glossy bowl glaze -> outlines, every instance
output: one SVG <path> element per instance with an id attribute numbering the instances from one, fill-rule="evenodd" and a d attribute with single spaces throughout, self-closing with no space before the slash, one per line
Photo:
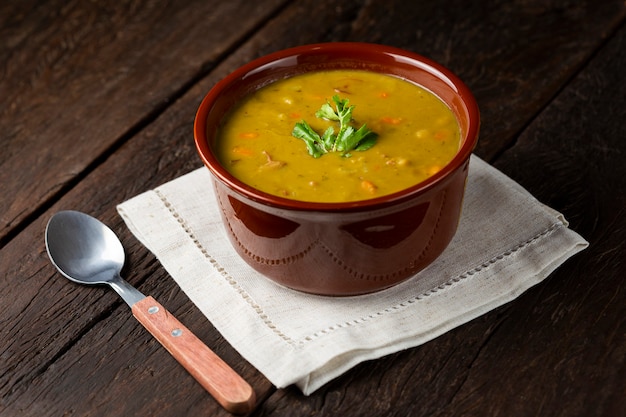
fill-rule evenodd
<path id="1" fill-rule="evenodd" d="M 323 295 L 355 295 L 377 291 L 394 285 L 416 274 L 440 255 L 454 236 L 458 224 L 468 170 L 469 158 L 477 142 L 479 127 L 479 111 L 474 97 L 465 85 L 447 69 L 419 55 L 392 47 L 359 43 L 329 43 L 302 46 L 281 51 L 260 58 L 236 70 L 214 86 L 202 101 L 195 118 L 194 135 L 199 155 L 212 174 L 214 188 L 225 228 L 234 248 L 245 261 L 262 274 L 278 283 L 296 290 Z M 343 203 L 316 203 L 291 200 L 264 193 L 237 180 L 221 166 L 213 151 L 216 139 L 216 132 L 229 110 L 244 96 L 274 81 L 306 72 L 331 69 L 358 69 L 394 75 L 414 82 L 433 92 L 451 108 L 460 123 L 462 144 L 456 157 L 439 172 L 421 183 L 396 193 L 368 200 Z"/>

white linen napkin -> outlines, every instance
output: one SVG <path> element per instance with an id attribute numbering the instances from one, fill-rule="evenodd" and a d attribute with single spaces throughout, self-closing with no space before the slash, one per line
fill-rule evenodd
<path id="1" fill-rule="evenodd" d="M 233 250 L 222 226 L 207 168 L 201 168 L 120 204 L 117 209 L 129 228 L 146 247 L 153 252 L 181 288 L 237 351 L 279 388 L 295 384 L 307 395 L 361 362 L 420 345 L 517 297 L 528 288 L 540 282 L 567 259 L 589 245 L 583 238 L 569 228 L 562 215 L 540 203 L 519 185 L 477 157 L 472 156 L 463 209 L 458 231 L 448 248 L 434 263 L 412 278 L 392 288 L 373 294 L 349 297 L 328 297 L 305 294 L 278 285 L 251 269 Z"/>

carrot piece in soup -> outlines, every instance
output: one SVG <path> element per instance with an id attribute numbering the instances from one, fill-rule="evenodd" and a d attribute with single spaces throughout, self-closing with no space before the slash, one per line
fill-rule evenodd
<path id="1" fill-rule="evenodd" d="M 378 187 L 372 182 L 368 180 L 362 180 L 361 183 L 361 188 L 367 192 L 371 194 L 375 194 Z"/>
<path id="2" fill-rule="evenodd" d="M 260 133 L 256 132 L 243 132 L 238 134 L 238 136 L 243 139 L 253 139 L 258 137 Z"/>
<path id="3" fill-rule="evenodd" d="M 387 124 L 396 125 L 400 124 L 402 122 L 402 118 L 398 117 L 394 117 L 386 116 L 381 118 L 381 121 Z"/>
<path id="4" fill-rule="evenodd" d="M 450 132 L 446 130 L 439 130 L 441 131 L 437 131 L 433 136 L 435 139 L 439 140 L 443 140 L 447 139 L 450 135 Z"/>
<path id="5" fill-rule="evenodd" d="M 240 146 L 235 146 L 232 148 L 232 152 L 235 154 L 242 156 L 251 156 L 253 153 L 253 151 L 247 148 Z"/>

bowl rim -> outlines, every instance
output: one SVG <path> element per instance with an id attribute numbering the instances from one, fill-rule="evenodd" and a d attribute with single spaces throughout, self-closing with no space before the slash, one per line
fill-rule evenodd
<path id="1" fill-rule="evenodd" d="M 287 210 L 332 212 L 341 211 L 351 211 L 383 207 L 413 198 L 418 194 L 422 194 L 442 183 L 469 158 L 477 143 L 480 124 L 480 115 L 476 99 L 464 82 L 448 69 L 440 64 L 420 54 L 395 47 L 381 44 L 358 42 L 328 42 L 297 46 L 273 52 L 255 59 L 239 67 L 216 83 L 202 99 L 195 116 L 193 129 L 196 148 L 204 164 L 215 177 L 234 192 L 259 204 Z M 371 55 L 378 53 L 404 63 L 410 62 L 444 82 L 460 97 L 468 114 L 468 128 L 461 147 L 452 160 L 437 173 L 414 185 L 393 193 L 369 199 L 344 202 L 315 202 L 290 199 L 263 192 L 241 181 L 228 172 L 220 163 L 211 150 L 207 136 L 207 117 L 215 102 L 223 91 L 233 84 L 261 71 L 276 61 L 320 53 L 325 51 L 336 53 L 348 50 L 351 54 L 360 53 Z"/>

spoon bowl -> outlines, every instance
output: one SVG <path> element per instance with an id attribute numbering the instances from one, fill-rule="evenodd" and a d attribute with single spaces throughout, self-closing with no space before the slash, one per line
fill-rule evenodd
<path id="1" fill-rule="evenodd" d="M 123 246 L 113 231 L 97 219 L 84 213 L 76 211 L 61 211 L 51 218 L 46 228 L 46 243 L 47 251 L 51 261 L 63 276 L 77 283 L 90 285 L 101 284 L 106 284 L 112 287 L 131 307 L 137 302 L 145 298 L 145 296 L 121 278 L 120 274 L 125 261 L 125 256 Z"/>
<path id="2" fill-rule="evenodd" d="M 75 282 L 85 284 L 107 284 L 120 274 L 125 260 L 123 246 L 112 230 L 91 216 L 75 211 L 63 211 L 52 217 L 47 226 L 46 233 L 47 250 L 52 262 L 65 277 Z"/>

